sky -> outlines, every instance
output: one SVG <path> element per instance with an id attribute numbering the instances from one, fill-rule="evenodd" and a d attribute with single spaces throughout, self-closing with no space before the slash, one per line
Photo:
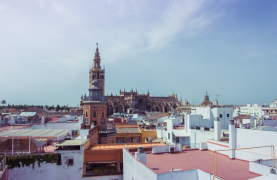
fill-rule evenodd
<path id="1" fill-rule="evenodd" d="M 119 94 L 120 89 L 128 91 L 135 88 L 140 93 L 145 93 L 149 90 L 151 96 L 167 96 L 173 93 L 183 100 L 187 99 L 190 103 L 199 104 L 203 101 L 206 90 L 212 102 L 217 98 L 220 104 L 233 104 L 240 105 L 252 103 L 268 104 L 276 98 L 277 92 L 277 84 L 274 79 L 276 75 L 277 55 L 277 0 L 262 1 L 258 0 L 131 0 L 84 0 L 80 1 L 72 0 L 0 0 L 0 101 L 4 99 L 10 104 L 49 105 L 62 105 L 77 106 L 80 102 L 81 95 L 88 92 L 89 69 L 92 65 L 97 41 L 101 58 L 101 66 L 106 68 L 105 94 Z"/>

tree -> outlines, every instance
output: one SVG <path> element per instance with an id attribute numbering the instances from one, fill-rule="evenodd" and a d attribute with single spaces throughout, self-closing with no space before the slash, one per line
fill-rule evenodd
<path id="1" fill-rule="evenodd" d="M 57 112 L 61 109 L 59 105 L 57 105 L 56 110 Z"/>
<path id="2" fill-rule="evenodd" d="M 3 104 L 3 107 L 6 103 L 6 100 L 4 100 L 0 102 L 2 103 L 0 104 Z"/>

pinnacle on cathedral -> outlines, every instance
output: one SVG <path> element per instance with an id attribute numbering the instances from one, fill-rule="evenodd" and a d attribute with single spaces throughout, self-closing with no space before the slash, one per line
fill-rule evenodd
<path id="1" fill-rule="evenodd" d="M 97 46 L 94 59 L 100 59 L 100 55 L 98 47 L 98 43 L 96 43 Z"/>

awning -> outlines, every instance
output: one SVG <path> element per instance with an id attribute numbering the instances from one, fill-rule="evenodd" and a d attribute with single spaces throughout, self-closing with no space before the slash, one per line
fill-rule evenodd
<path id="1" fill-rule="evenodd" d="M 188 137 L 190 136 L 186 134 L 184 129 L 175 129 L 171 131 L 174 133 L 173 134 L 177 137 Z"/>
<path id="2" fill-rule="evenodd" d="M 22 116 L 27 117 L 31 116 L 35 116 L 36 114 L 36 112 L 23 112 L 19 115 Z"/>

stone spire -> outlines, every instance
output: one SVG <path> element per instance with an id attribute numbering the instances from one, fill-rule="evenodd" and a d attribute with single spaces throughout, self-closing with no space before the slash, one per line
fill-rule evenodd
<path id="1" fill-rule="evenodd" d="M 98 43 L 96 43 L 97 46 L 94 59 L 100 59 L 100 55 L 98 45 Z"/>
<path id="2" fill-rule="evenodd" d="M 94 59 L 93 62 L 94 60 L 94 68 L 100 68 L 101 70 L 100 62 L 101 60 L 99 51 L 98 47 L 98 43 L 96 43 L 97 46 Z"/>

